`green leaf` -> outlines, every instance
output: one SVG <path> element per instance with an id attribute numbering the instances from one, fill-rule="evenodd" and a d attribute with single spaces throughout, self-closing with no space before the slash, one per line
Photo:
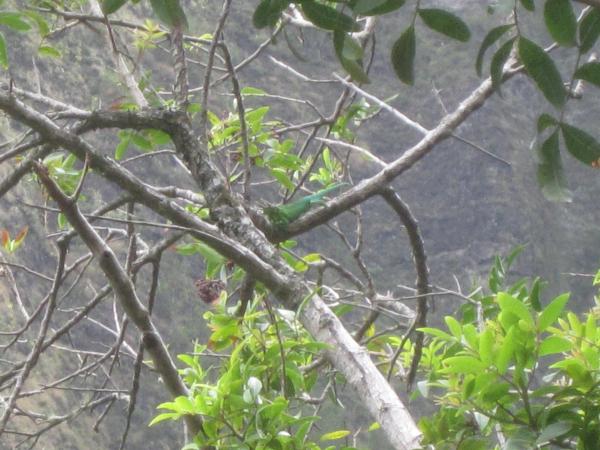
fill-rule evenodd
<path id="1" fill-rule="evenodd" d="M 327 433 L 321 436 L 320 440 L 323 441 L 338 440 L 343 438 L 351 434 L 351 431 L 347 430 L 337 430 L 339 431 L 335 431 Z"/>
<path id="2" fill-rule="evenodd" d="M 144 151 L 149 151 L 153 149 L 153 147 L 152 143 L 141 135 L 137 133 L 133 133 L 135 134 L 132 134 L 131 139 L 132 143 L 139 148 Z"/>
<path id="3" fill-rule="evenodd" d="M 537 124 L 537 129 L 538 133 L 542 132 L 547 128 L 551 126 L 555 126 L 559 123 L 558 122 L 555 118 L 545 113 L 543 113 L 539 116 Z"/>
<path id="4" fill-rule="evenodd" d="M 49 33 L 49 27 L 47 22 L 45 18 L 40 14 L 34 11 L 24 11 L 23 14 L 35 22 L 38 28 L 39 35 L 43 37 Z"/>
<path id="5" fill-rule="evenodd" d="M 445 10 L 439 9 L 419 9 L 418 11 L 419 15 L 425 24 L 431 29 L 452 38 L 462 42 L 467 42 L 470 38 L 470 32 L 468 27 L 460 18 Z"/>
<path id="6" fill-rule="evenodd" d="M 539 355 L 540 357 L 558 353 L 568 352 L 572 347 L 571 341 L 558 336 L 551 336 L 542 341 L 539 348 Z"/>
<path id="7" fill-rule="evenodd" d="M 570 294 L 566 293 L 559 296 L 554 299 L 543 311 L 540 315 L 538 321 L 538 328 L 540 332 L 544 331 L 558 319 L 562 313 L 566 304 L 569 300 Z"/>
<path id="8" fill-rule="evenodd" d="M 574 75 L 574 78 L 581 79 L 593 84 L 598 87 L 600 87 L 600 62 L 591 62 L 585 64 L 578 68 Z"/>
<path id="9" fill-rule="evenodd" d="M 53 58 L 60 58 L 62 55 L 60 51 L 54 47 L 47 45 L 43 45 L 38 48 L 38 54 L 42 56 L 45 56 Z"/>
<path id="10" fill-rule="evenodd" d="M 537 180 L 543 194 L 548 200 L 558 202 L 571 202 L 571 196 L 566 183 L 566 179 L 563 168 L 561 158 L 559 147 L 559 134 L 557 129 L 551 136 L 547 138 L 541 146 L 538 152 L 539 160 L 537 167 Z"/>
<path id="11" fill-rule="evenodd" d="M 490 71 L 492 83 L 495 89 L 499 90 L 502 81 L 503 69 L 507 61 L 510 56 L 516 38 L 512 38 L 501 46 L 499 50 L 496 52 L 492 58 L 490 66 Z"/>
<path id="12" fill-rule="evenodd" d="M 580 50 L 582 54 L 586 53 L 593 48 L 600 34 L 600 10 L 596 8 L 592 8 L 581 21 L 579 29 Z"/>
<path id="13" fill-rule="evenodd" d="M 127 4 L 127 0 L 102 0 L 101 5 L 102 12 L 106 15 L 112 14 L 122 7 L 126 2 Z"/>
<path id="14" fill-rule="evenodd" d="M 289 190 L 293 190 L 295 187 L 294 183 L 291 180 L 288 176 L 285 170 L 278 168 L 275 168 L 271 169 L 271 175 L 284 187 Z"/>
<path id="15" fill-rule="evenodd" d="M 147 129 L 147 136 L 154 146 L 157 146 L 169 144 L 171 142 L 171 138 L 169 134 L 161 130 L 155 129 Z"/>
<path id="16" fill-rule="evenodd" d="M 241 95 L 256 96 L 263 96 L 267 94 L 264 90 L 257 88 L 246 86 L 240 90 Z"/>
<path id="17" fill-rule="evenodd" d="M 414 62 L 416 46 L 415 31 L 414 26 L 411 26 L 405 30 L 392 46 L 391 59 L 394 70 L 401 81 L 409 85 L 413 85 L 414 81 Z"/>
<path id="18" fill-rule="evenodd" d="M 553 105 L 558 108 L 563 106 L 566 100 L 566 93 L 561 76 L 552 60 L 543 49 L 533 42 L 525 38 L 521 37 L 518 42 L 518 48 L 519 56 L 529 75 L 533 80 L 549 102 Z"/>
<path id="19" fill-rule="evenodd" d="M 343 13 L 337 11 L 335 8 L 317 3 L 312 0 L 306 0 L 301 3 L 302 9 L 308 20 L 309 20 L 318 27 L 327 30 L 333 30 L 345 31 L 347 32 L 360 30 L 360 26 L 355 22 L 353 18 Z"/>
<path id="20" fill-rule="evenodd" d="M 151 422 L 150 422 L 148 426 L 152 426 L 163 421 L 168 420 L 176 420 L 180 417 L 180 413 L 170 412 L 168 413 L 162 413 L 153 418 Z"/>
<path id="21" fill-rule="evenodd" d="M 507 370 L 516 346 L 514 335 L 514 325 L 508 331 L 503 341 L 497 356 L 496 355 L 495 364 L 500 375 L 503 375 Z"/>
<path id="22" fill-rule="evenodd" d="M 8 61 L 8 57 L 5 39 L 3 34 L 1 32 L 0 34 L 0 67 L 1 65 L 3 69 L 7 70 L 9 65 Z"/>
<path id="23" fill-rule="evenodd" d="M 525 9 L 529 11 L 534 11 L 535 9 L 534 1 L 532 0 L 520 0 L 520 2 Z"/>
<path id="24" fill-rule="evenodd" d="M 460 324 L 457 320 L 450 316 L 446 316 L 444 319 L 449 329 L 454 337 L 460 340 L 462 336 L 462 328 Z"/>
<path id="25" fill-rule="evenodd" d="M 406 0 L 359 0 L 351 7 L 355 13 L 360 15 L 367 16 L 382 15 L 396 10 L 403 6 Z"/>
<path id="26" fill-rule="evenodd" d="M 476 65 L 475 65 L 478 76 L 482 76 L 482 70 L 483 60 L 486 50 L 491 46 L 501 37 L 509 30 L 515 26 L 513 24 L 509 24 L 496 27 L 489 31 L 483 40 L 478 53 L 476 60 Z"/>
<path id="27" fill-rule="evenodd" d="M 17 31 L 27 31 L 31 29 L 31 26 L 27 22 L 22 19 L 23 15 L 19 12 L 0 12 L 0 24 L 5 25 Z"/>
<path id="28" fill-rule="evenodd" d="M 482 361 L 487 365 L 491 364 L 493 360 L 493 346 L 495 338 L 493 333 L 490 328 L 486 328 L 480 335 L 479 344 L 479 354 Z"/>
<path id="29" fill-rule="evenodd" d="M 500 292 L 497 296 L 497 301 L 503 311 L 506 311 L 516 315 L 517 316 L 528 324 L 533 325 L 533 319 L 528 309 L 523 302 L 512 296 L 504 292 Z"/>
<path id="30" fill-rule="evenodd" d="M 567 150 L 577 159 L 585 164 L 596 167 L 600 161 L 600 144 L 595 138 L 584 131 L 564 123 L 560 124 Z"/>
<path id="31" fill-rule="evenodd" d="M 434 336 L 443 340 L 450 341 L 454 339 L 451 335 L 443 331 L 436 328 L 422 327 L 424 328 L 418 328 L 417 332 L 418 331 Z"/>
<path id="32" fill-rule="evenodd" d="M 445 367 L 440 371 L 443 373 L 458 373 L 462 374 L 473 373 L 477 373 L 485 370 L 486 366 L 483 362 L 476 358 L 471 356 L 455 356 L 453 357 L 449 357 L 443 360 Z"/>
<path id="33" fill-rule="evenodd" d="M 224 264 L 226 260 L 224 257 L 211 247 L 201 242 L 196 242 L 195 245 L 197 250 L 203 257 L 207 263 L 214 264 Z"/>
<path id="34" fill-rule="evenodd" d="M 127 133 L 123 135 L 121 135 L 121 140 L 115 149 L 115 154 L 114 159 L 119 160 L 123 158 L 128 148 L 131 138 L 131 133 Z"/>
<path id="35" fill-rule="evenodd" d="M 369 79 L 362 66 L 362 62 L 363 50 L 359 42 L 351 36 L 344 32 L 340 31 L 334 31 L 333 36 L 334 47 L 337 56 L 342 66 L 348 73 L 354 81 L 361 83 L 369 83 Z"/>
<path id="36" fill-rule="evenodd" d="M 554 439 L 567 433 L 572 430 L 575 426 L 574 424 L 564 421 L 559 421 L 550 424 L 542 429 L 536 442 L 537 445 L 547 444 Z"/>
<path id="37" fill-rule="evenodd" d="M 369 432 L 377 430 L 381 428 L 380 424 L 377 422 L 373 422 L 369 427 L 367 431 Z"/>
<path id="38" fill-rule="evenodd" d="M 184 29 L 188 29 L 188 24 L 186 16 L 178 0 L 150 0 L 152 8 L 157 17 L 166 25 L 170 28 L 180 27 Z"/>
<path id="39" fill-rule="evenodd" d="M 547 0 L 544 9 L 544 17 L 546 26 L 552 37 L 557 43 L 563 46 L 574 46 L 576 42 L 577 21 L 570 0 Z"/>
<path id="40" fill-rule="evenodd" d="M 269 26 L 271 27 L 275 26 L 281 14 L 288 6 L 289 2 L 284 0 L 263 0 L 258 5 L 253 15 L 253 25 L 259 29 Z"/>
<path id="41" fill-rule="evenodd" d="M 542 311 L 542 307 L 540 301 L 540 293 L 543 288 L 545 284 L 539 277 L 536 277 L 533 282 L 531 287 L 529 296 L 529 300 L 534 310 L 538 312 Z"/>

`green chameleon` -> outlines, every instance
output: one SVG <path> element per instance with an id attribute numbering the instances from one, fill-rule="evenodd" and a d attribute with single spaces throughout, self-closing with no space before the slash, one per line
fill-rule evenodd
<path id="1" fill-rule="evenodd" d="M 310 209 L 314 205 L 322 202 L 323 197 L 327 194 L 343 185 L 348 183 L 336 183 L 313 194 L 304 197 L 290 203 L 278 206 L 269 206 L 262 209 L 273 226 L 279 230 L 284 231 L 290 223 L 296 220 Z"/>

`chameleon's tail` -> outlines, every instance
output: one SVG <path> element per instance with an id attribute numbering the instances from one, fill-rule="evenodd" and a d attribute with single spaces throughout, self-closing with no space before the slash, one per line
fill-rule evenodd
<path id="1" fill-rule="evenodd" d="M 306 197 L 310 202 L 317 202 L 323 199 L 324 196 L 333 191 L 345 185 L 349 185 L 349 183 L 345 182 L 337 182 L 332 185 Z"/>

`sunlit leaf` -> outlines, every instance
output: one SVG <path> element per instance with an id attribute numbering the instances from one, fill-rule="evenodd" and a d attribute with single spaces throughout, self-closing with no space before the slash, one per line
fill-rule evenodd
<path id="1" fill-rule="evenodd" d="M 9 65 L 8 60 L 8 56 L 7 52 L 6 43 L 4 36 L 1 32 L 0 35 L 0 65 L 3 69 L 7 70 Z"/>
<path id="2" fill-rule="evenodd" d="M 550 336 L 541 342 L 539 349 L 539 355 L 540 357 L 569 351 L 572 347 L 571 341 L 564 338 L 557 336 Z"/>
<path id="3" fill-rule="evenodd" d="M 47 45 L 43 45 L 38 48 L 38 52 L 41 56 L 45 56 L 53 58 L 60 58 L 62 55 L 60 51 L 54 47 Z"/>
<path id="4" fill-rule="evenodd" d="M 339 431 L 335 431 L 322 435 L 320 439 L 321 441 L 338 440 L 346 437 L 352 433 L 348 430 L 337 430 Z"/>
<path id="5" fill-rule="evenodd" d="M 568 294 L 563 294 L 555 298 L 542 312 L 539 317 L 538 322 L 538 328 L 540 331 L 544 331 L 558 319 L 562 313 L 569 299 L 570 295 Z"/>
<path id="6" fill-rule="evenodd" d="M 497 368 L 500 375 L 503 375 L 507 370 L 513 354 L 515 349 L 516 344 L 514 336 L 514 327 L 511 327 L 508 331 L 502 342 L 500 349 L 495 359 L 495 364 Z"/>
<path id="7" fill-rule="evenodd" d="M 0 24 L 5 25 L 17 31 L 27 31 L 31 29 L 31 26 L 23 19 L 23 15 L 19 12 L 0 12 Z"/>

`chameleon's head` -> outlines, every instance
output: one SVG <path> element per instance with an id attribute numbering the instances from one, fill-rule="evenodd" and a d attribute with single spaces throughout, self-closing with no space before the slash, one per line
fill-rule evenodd
<path id="1" fill-rule="evenodd" d="M 272 225 L 276 228 L 280 230 L 285 230 L 288 224 L 288 220 L 278 208 L 274 206 L 267 206 L 263 208 L 263 212 L 268 218 Z"/>

